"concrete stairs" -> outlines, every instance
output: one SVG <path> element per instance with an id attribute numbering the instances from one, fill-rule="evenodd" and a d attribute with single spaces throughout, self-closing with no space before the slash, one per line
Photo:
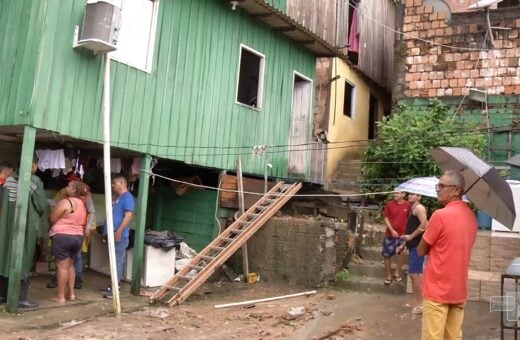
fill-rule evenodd
<path id="1" fill-rule="evenodd" d="M 407 265 L 404 266 L 401 273 L 402 282 L 393 282 L 389 286 L 383 283 L 386 277 L 383 260 L 381 253 L 381 244 L 385 234 L 384 230 L 384 226 L 374 226 L 366 225 L 363 236 L 363 240 L 361 248 L 359 252 L 359 256 L 353 258 L 348 267 L 348 276 L 344 284 L 347 288 L 357 291 L 372 292 L 394 294 L 406 294 L 407 270 Z M 394 273 L 396 264 L 396 258 L 393 258 L 392 268 Z"/>
<path id="2" fill-rule="evenodd" d="M 361 170 L 363 164 L 361 160 L 345 160 L 337 163 L 337 168 L 334 177 L 329 184 L 329 189 L 334 191 L 349 192 L 359 192 L 359 185 L 358 181 L 361 177 Z"/>

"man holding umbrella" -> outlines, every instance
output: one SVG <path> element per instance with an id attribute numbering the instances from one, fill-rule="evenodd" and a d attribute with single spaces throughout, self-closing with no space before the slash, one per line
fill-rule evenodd
<path id="1" fill-rule="evenodd" d="M 429 221 L 428 226 L 418 247 L 418 252 L 420 256 L 428 255 L 422 284 L 423 298 L 423 317 L 422 340 L 447 339 L 458 339 L 462 338 L 461 328 L 464 315 L 464 306 L 467 299 L 467 289 L 468 269 L 473 245 L 475 241 L 477 229 L 477 223 L 475 215 L 462 199 L 465 188 L 465 181 L 460 172 L 447 170 L 436 185 L 438 200 L 445 207 L 434 212 Z"/>

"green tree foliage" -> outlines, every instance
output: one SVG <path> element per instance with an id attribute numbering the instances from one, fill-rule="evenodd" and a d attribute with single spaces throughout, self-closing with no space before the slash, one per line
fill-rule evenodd
<path id="1" fill-rule="evenodd" d="M 403 105 L 399 106 L 394 114 L 378 123 L 378 139 L 369 143 L 364 154 L 363 179 L 361 186 L 364 192 L 390 191 L 398 184 L 408 179 L 416 177 L 439 176 L 441 171 L 434 162 L 428 151 L 433 148 L 440 146 L 450 146 L 465 147 L 473 151 L 478 155 L 482 155 L 486 140 L 484 134 L 477 130 L 477 126 L 466 123 L 455 117 L 445 104 L 436 100 L 430 102 L 429 106 L 420 111 L 413 111 L 408 107 Z"/>

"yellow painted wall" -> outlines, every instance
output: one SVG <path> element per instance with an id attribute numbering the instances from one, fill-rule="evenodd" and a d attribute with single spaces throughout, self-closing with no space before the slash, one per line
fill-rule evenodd
<path id="1" fill-rule="evenodd" d="M 332 67 L 332 76 L 338 75 L 341 77 L 332 83 L 331 87 L 330 108 L 329 116 L 328 139 L 333 144 L 329 144 L 329 148 L 327 156 L 327 161 L 326 178 L 333 178 L 335 174 L 338 161 L 353 159 L 361 160 L 368 137 L 370 86 L 341 59 L 334 59 Z M 344 93 L 346 80 L 355 86 L 355 113 L 353 118 L 348 117 L 343 114 Z M 381 98 L 378 98 L 378 121 L 382 117 L 383 107 Z"/>

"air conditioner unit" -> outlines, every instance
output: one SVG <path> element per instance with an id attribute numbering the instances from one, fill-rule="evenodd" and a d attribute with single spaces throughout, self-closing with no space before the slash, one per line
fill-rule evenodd
<path id="1" fill-rule="evenodd" d="M 94 53 L 105 53 L 113 51 L 117 49 L 117 40 L 120 27 L 121 9 L 121 0 L 87 0 L 85 8 L 85 13 L 82 30 L 78 42 L 78 46 L 94 51 Z"/>

